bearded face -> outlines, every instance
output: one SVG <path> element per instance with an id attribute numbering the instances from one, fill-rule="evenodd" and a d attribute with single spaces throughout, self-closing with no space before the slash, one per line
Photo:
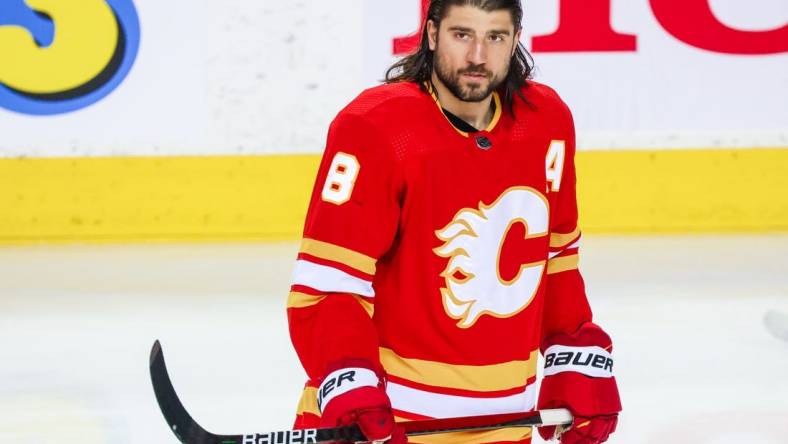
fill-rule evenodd
<path id="1" fill-rule="evenodd" d="M 486 11 L 482 9 L 467 5 L 449 7 L 446 17 L 438 24 L 428 21 L 428 34 L 430 38 L 430 48 L 433 52 L 433 74 L 458 100 L 468 102 L 480 102 L 486 99 L 506 80 L 519 37 L 519 31 L 515 30 L 511 15 L 507 10 Z"/>
<path id="2" fill-rule="evenodd" d="M 484 63 L 477 65 L 467 62 L 464 67 L 457 68 L 453 58 L 446 51 L 442 51 L 439 43 L 435 52 L 433 69 L 438 78 L 456 98 L 466 102 L 480 102 L 488 97 L 505 81 L 512 59 L 508 59 L 504 66 L 496 72 L 489 70 Z"/>

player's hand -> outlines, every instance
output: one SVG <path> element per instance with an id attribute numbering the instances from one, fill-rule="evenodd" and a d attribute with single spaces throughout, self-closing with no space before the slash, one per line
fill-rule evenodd
<path id="1" fill-rule="evenodd" d="M 318 403 L 321 409 L 321 427 L 331 427 L 357 425 L 368 440 L 373 443 L 406 444 L 407 440 L 403 430 L 395 424 L 390 401 L 385 391 L 384 379 L 366 363 L 357 361 L 350 364 L 346 362 L 338 369 L 329 373 L 323 380 L 318 392 Z"/>
<path id="2" fill-rule="evenodd" d="M 539 429 L 541 436 L 545 439 L 549 439 L 554 436 L 560 440 L 561 444 L 597 444 L 605 442 L 611 434 L 615 431 L 617 423 L 617 415 L 608 415 L 590 418 L 586 417 L 575 417 L 571 427 L 555 436 L 555 431 L 556 427 L 547 427 Z"/>
<path id="3" fill-rule="evenodd" d="M 574 415 L 574 420 L 570 428 L 565 431 L 551 427 L 538 428 L 540 435 L 546 440 L 558 438 L 562 444 L 599 444 L 605 442 L 616 429 L 618 414 L 622 409 L 616 382 L 613 376 L 612 342 L 607 334 L 598 326 L 590 322 L 585 324 L 573 334 L 560 334 L 547 338 L 542 347 L 545 358 L 545 371 L 537 405 L 538 409 L 559 408 L 567 408 Z"/>

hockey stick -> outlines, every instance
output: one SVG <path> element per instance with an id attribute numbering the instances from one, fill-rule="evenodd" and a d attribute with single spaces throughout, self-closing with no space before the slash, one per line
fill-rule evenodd
<path id="1" fill-rule="evenodd" d="M 153 387 L 158 403 L 167 423 L 180 441 L 184 444 L 294 444 L 321 443 L 339 441 L 367 441 L 357 426 L 282 431 L 233 435 L 218 435 L 208 432 L 193 420 L 177 396 L 167 371 L 160 342 L 156 340 L 152 348 L 150 358 L 150 371 Z M 566 409 L 555 409 L 521 413 L 413 421 L 400 423 L 408 436 L 464 431 L 497 429 L 507 427 L 527 427 L 572 424 L 572 415 Z"/>

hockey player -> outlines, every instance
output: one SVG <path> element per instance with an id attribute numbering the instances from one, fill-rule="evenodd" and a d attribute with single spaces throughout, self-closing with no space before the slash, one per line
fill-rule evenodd
<path id="1" fill-rule="evenodd" d="M 614 431 L 621 406 L 612 369 L 612 341 L 593 321 L 578 268 L 579 234 L 575 190 L 575 136 L 571 112 L 551 88 L 529 80 L 532 68 L 529 57 L 520 44 L 522 10 L 518 0 L 432 0 L 418 51 L 395 64 L 387 75 L 387 83 L 360 93 L 333 121 L 311 199 L 288 302 L 288 317 L 292 341 L 309 378 L 297 411 L 296 428 L 358 424 L 370 442 L 407 443 L 396 421 L 518 412 L 539 408 L 568 407 L 576 419 L 569 430 L 539 429 L 546 439 L 557 437 L 564 443 L 601 444 Z M 452 443 L 531 442 L 531 429 L 513 429 L 411 437 L 409 443 Z M 538 399 L 534 388 L 538 353 L 545 354 L 544 377 Z"/>

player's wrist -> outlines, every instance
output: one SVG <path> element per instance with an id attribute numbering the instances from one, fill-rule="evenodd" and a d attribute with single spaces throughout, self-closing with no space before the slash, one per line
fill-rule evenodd
<path id="1" fill-rule="evenodd" d="M 549 345 L 544 354 L 545 359 L 544 372 L 545 377 L 567 372 L 573 372 L 596 378 L 613 378 L 613 360 L 612 353 L 599 346 L 570 346 L 559 344 Z"/>
<path id="2" fill-rule="evenodd" d="M 371 365 L 366 365 L 362 362 L 355 362 L 353 363 L 345 363 L 346 366 L 339 367 L 332 370 L 323 378 L 318 388 L 317 402 L 321 412 L 325 412 L 334 400 L 364 388 L 382 391 L 385 386 L 385 378 L 373 369 Z"/>
<path id="3" fill-rule="evenodd" d="M 321 425 L 330 427 L 356 424 L 371 442 L 388 442 L 405 443 L 403 431 L 395 425 L 391 404 L 385 389 L 385 374 L 367 361 L 359 360 L 343 360 L 330 366 L 327 374 L 322 380 L 318 389 L 318 406 L 321 411 Z"/>

